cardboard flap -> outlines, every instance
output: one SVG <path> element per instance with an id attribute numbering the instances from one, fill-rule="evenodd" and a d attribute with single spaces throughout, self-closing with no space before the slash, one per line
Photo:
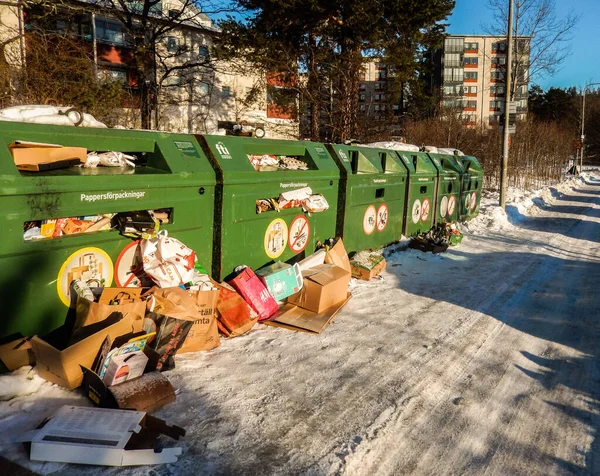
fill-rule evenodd
<path id="1" fill-rule="evenodd" d="M 351 268 L 348 256 L 341 238 L 339 238 L 333 247 L 326 251 L 325 263 L 333 264 L 340 267 L 345 270 L 349 273 L 351 273 Z"/>
<path id="2" fill-rule="evenodd" d="M 311 269 L 318 271 L 308 276 L 304 276 L 304 278 L 319 284 L 323 286 L 339 279 L 344 278 L 348 276 L 349 272 L 335 265 L 329 264 L 324 264 Z"/>

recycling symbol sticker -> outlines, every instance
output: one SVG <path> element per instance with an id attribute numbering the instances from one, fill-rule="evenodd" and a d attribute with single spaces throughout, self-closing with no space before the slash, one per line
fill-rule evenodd
<path id="1" fill-rule="evenodd" d="M 418 198 L 413 204 L 412 209 L 412 220 L 415 225 L 419 222 L 421 215 L 421 202 Z"/>
<path id="2" fill-rule="evenodd" d="M 440 205 L 440 215 L 441 217 L 445 217 L 447 215 L 448 211 L 448 197 L 445 196 L 441 198 Z"/>
<path id="3" fill-rule="evenodd" d="M 375 208 L 372 204 L 366 210 L 363 219 L 363 230 L 365 234 L 369 235 L 373 233 L 376 226 L 376 215 L 377 213 Z"/>

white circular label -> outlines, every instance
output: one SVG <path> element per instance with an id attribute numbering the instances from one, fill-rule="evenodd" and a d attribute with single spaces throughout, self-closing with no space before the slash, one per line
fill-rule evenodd
<path id="1" fill-rule="evenodd" d="M 455 195 L 454 197 L 453 195 L 449 197 L 448 204 L 448 214 L 451 218 L 454 213 L 456 204 L 456 202 Z"/>
<path id="2" fill-rule="evenodd" d="M 474 210 L 476 206 L 477 202 L 476 192 L 472 192 L 470 200 L 470 210 Z"/>
<path id="3" fill-rule="evenodd" d="M 419 220 L 421 216 L 421 203 L 419 199 L 418 199 L 413 203 L 412 210 L 412 220 L 414 224 L 418 223 Z"/>
<path id="4" fill-rule="evenodd" d="M 421 220 L 422 222 L 426 222 L 428 220 L 430 208 L 430 204 L 429 199 L 424 199 L 423 201 L 421 213 Z"/>
<path id="5" fill-rule="evenodd" d="M 308 243 L 310 228 L 309 222 L 305 216 L 302 215 L 294 218 L 289 228 L 289 234 L 288 243 L 291 250 L 295 253 L 299 253 L 305 249 Z"/>
<path id="6" fill-rule="evenodd" d="M 388 220 L 388 208 L 386 204 L 381 204 L 377 212 L 376 227 L 379 232 L 383 231 L 386 227 Z"/>
<path id="7" fill-rule="evenodd" d="M 441 217 L 445 217 L 447 215 L 448 211 L 448 197 L 445 196 L 441 198 L 440 205 L 440 215 Z"/>
<path id="8" fill-rule="evenodd" d="M 376 224 L 376 215 L 377 213 L 375 207 L 371 204 L 366 210 L 363 219 L 363 229 L 364 233 L 368 235 L 372 234 L 375 228 Z"/>
<path id="9" fill-rule="evenodd" d="M 264 248 L 267 255 L 268 256 L 273 259 L 279 257 L 284 251 L 286 247 L 288 238 L 288 228 L 286 223 L 282 218 L 277 218 L 270 223 L 265 233 L 264 242 Z"/>

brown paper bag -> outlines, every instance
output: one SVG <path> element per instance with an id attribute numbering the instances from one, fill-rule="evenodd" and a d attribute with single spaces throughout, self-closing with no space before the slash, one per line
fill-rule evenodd
<path id="1" fill-rule="evenodd" d="M 216 307 L 219 292 L 216 289 L 211 291 L 193 291 L 189 292 L 195 297 L 196 306 L 200 317 L 195 320 L 182 346 L 177 353 L 194 352 L 212 349 L 220 345 L 216 314 Z"/>
<path id="2" fill-rule="evenodd" d="M 73 333 L 82 327 L 102 321 L 114 312 L 119 312 L 125 315 L 136 315 L 143 319 L 146 308 L 146 303 L 142 300 L 135 301 L 130 303 L 113 305 L 99 303 L 77 296 L 75 312 L 75 323 L 73 329 Z"/>
<path id="3" fill-rule="evenodd" d="M 185 338 L 183 345 L 177 349 L 175 353 L 190 352 L 213 349 L 219 345 L 219 339 L 215 312 L 216 302 L 218 291 L 187 291 L 178 287 L 168 288 L 162 288 L 154 287 L 145 294 L 148 298 L 148 309 L 152 309 L 152 312 L 173 318 L 193 322 L 191 327 Z"/>

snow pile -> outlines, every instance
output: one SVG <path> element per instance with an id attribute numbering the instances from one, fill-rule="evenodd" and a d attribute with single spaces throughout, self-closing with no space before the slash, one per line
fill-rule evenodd
<path id="1" fill-rule="evenodd" d="M 0 121 L 9 121 L 22 122 L 54 125 L 75 126 L 102 128 L 108 128 L 105 124 L 96 120 L 91 114 L 83 113 L 72 107 L 61 107 L 45 105 L 28 105 L 24 106 L 16 106 L 3 109 L 0 110 Z"/>
<path id="2" fill-rule="evenodd" d="M 0 376 L 0 401 L 7 401 L 19 396 L 31 395 L 37 392 L 46 381 L 38 376 L 37 373 L 33 372 L 31 366 L 25 366 L 9 374 Z"/>
<path id="3" fill-rule="evenodd" d="M 382 142 L 378 142 L 367 144 L 357 144 L 357 146 L 376 148 L 380 148 L 384 149 L 402 151 L 416 152 L 421 151 L 419 147 L 415 145 L 398 142 L 392 141 L 384 141 Z"/>

